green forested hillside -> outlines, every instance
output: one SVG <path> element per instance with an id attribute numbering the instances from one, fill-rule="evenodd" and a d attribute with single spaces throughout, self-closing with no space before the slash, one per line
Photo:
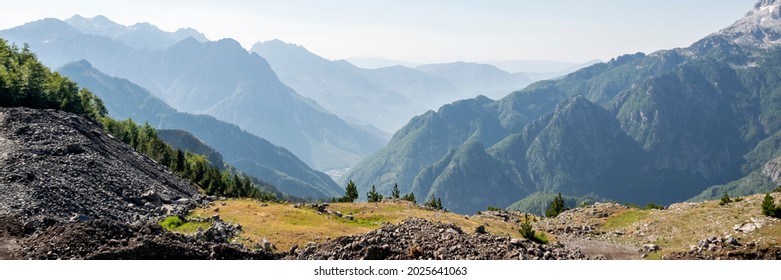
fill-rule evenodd
<path id="1" fill-rule="evenodd" d="M 781 150 L 778 138 L 781 97 L 779 70 L 781 50 L 769 42 L 780 36 L 760 36 L 750 30 L 761 30 L 761 34 L 779 34 L 774 25 L 756 26 L 759 19 L 776 24 L 781 16 L 770 13 L 760 5 L 737 23 L 686 48 L 626 55 L 582 69 L 557 80 L 538 82 L 495 102 L 478 98 L 457 102 L 416 118 L 397 133 L 387 147 L 352 169 L 345 179 L 354 181 L 360 186 L 377 185 L 380 190 L 385 190 L 394 183 L 404 186 L 414 185 L 416 190 L 427 190 L 438 185 L 455 191 L 476 188 L 491 198 L 492 183 L 509 178 L 513 183 L 502 184 L 503 193 L 515 195 L 516 202 L 532 192 L 557 193 L 575 197 L 592 194 L 610 200 L 641 205 L 682 201 L 698 195 L 699 199 L 719 197 L 725 191 L 742 195 L 764 191 L 780 182 L 778 165 L 774 161 Z M 469 141 L 481 143 L 492 160 L 477 156 L 471 164 L 453 163 L 454 152 L 475 144 Z M 443 198 L 443 206 L 471 204 L 467 209 L 482 209 L 484 201 L 462 199 L 452 200 Z M 502 174 L 474 172 L 493 161 L 499 161 Z M 505 207 L 511 204 L 492 197 L 489 205 Z M 712 186 L 717 189 L 700 193 Z M 458 170 L 454 166 L 470 166 Z"/>

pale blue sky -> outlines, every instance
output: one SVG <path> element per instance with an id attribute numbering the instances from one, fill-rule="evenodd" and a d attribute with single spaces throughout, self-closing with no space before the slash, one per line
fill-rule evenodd
<path id="1" fill-rule="evenodd" d="M 588 0 L 531 1 L 517 0 L 486 0 L 476 1 L 432 0 L 282 0 L 263 1 L 235 0 L 211 1 L 183 0 L 160 1 L 140 0 L 100 1 L 90 0 L 27 0 L 4 3 L 0 13 L 0 30 L 47 17 L 64 19 L 76 14 L 89 17 L 101 14 L 121 24 L 130 25 L 137 22 L 149 22 L 169 32 L 182 27 L 194 27 L 213 40 L 228 37 L 236 39 L 247 49 L 255 42 L 277 38 L 304 46 L 315 53 L 330 59 L 364 56 L 375 56 L 411 62 L 479 61 L 492 60 L 533 59 L 579 62 L 595 59 L 606 60 L 622 54 L 640 51 L 646 52 L 685 46 L 736 21 L 752 8 L 758 0 Z"/>

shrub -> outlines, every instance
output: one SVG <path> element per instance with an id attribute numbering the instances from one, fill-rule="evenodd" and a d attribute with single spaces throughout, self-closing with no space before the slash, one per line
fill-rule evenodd
<path id="1" fill-rule="evenodd" d="M 179 227 L 184 224 L 184 223 L 180 217 L 176 216 L 172 216 L 168 217 L 162 221 L 160 223 L 161 226 L 168 229 L 174 229 Z"/>
<path id="2" fill-rule="evenodd" d="M 487 209 L 489 211 L 501 211 L 504 209 L 496 208 L 498 207 L 488 206 Z"/>
<path id="3" fill-rule="evenodd" d="M 531 224 L 531 220 L 527 214 L 525 214 L 524 220 L 520 223 L 520 227 L 519 231 L 522 237 L 537 243 L 544 244 L 549 243 L 545 235 L 541 233 L 539 234 L 534 231 Z"/>
<path id="4" fill-rule="evenodd" d="M 725 205 L 733 202 L 733 201 L 726 192 L 725 192 L 721 199 L 719 203 L 720 206 L 724 206 Z"/>
<path id="5" fill-rule="evenodd" d="M 643 209 L 647 210 L 654 209 L 660 210 L 664 209 L 664 207 L 660 205 L 658 205 L 654 203 L 648 203 Z"/>

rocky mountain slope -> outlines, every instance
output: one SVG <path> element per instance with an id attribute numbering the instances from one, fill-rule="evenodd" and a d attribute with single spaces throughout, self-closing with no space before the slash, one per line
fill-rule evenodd
<path id="1" fill-rule="evenodd" d="M 415 118 L 397 133 L 386 147 L 351 170 L 343 179 L 355 181 L 361 193 L 374 184 L 386 194 L 396 182 L 403 192 L 414 189 L 423 191 L 419 197 L 443 196 L 446 188 L 455 194 L 479 187 L 488 198 L 483 200 L 443 199 L 444 207 L 464 213 L 472 213 L 489 205 L 503 207 L 510 205 L 506 199 L 493 193 L 513 194 L 516 201 L 532 193 L 560 193 L 574 197 L 590 196 L 642 205 L 650 202 L 665 204 L 686 200 L 699 194 L 711 186 L 729 184 L 763 168 L 774 174 L 768 164 L 779 149 L 776 141 L 781 111 L 777 105 L 779 96 L 778 63 L 781 51 L 773 45 L 735 38 L 762 38 L 763 42 L 773 42 L 779 5 L 776 1 L 762 1 L 744 19 L 685 48 L 626 55 L 582 69 L 557 80 L 538 82 L 497 101 L 481 97 L 456 102 Z M 453 161 L 452 151 L 471 150 L 472 142 L 480 142 L 487 155 L 475 156 L 473 162 Z M 769 191 L 772 180 L 765 180 L 760 186 L 738 190 L 734 187 L 720 188 L 734 195 Z M 481 170 L 480 166 L 494 166 L 503 172 L 466 172 Z M 708 191 L 708 198 L 718 197 L 717 191 Z"/>
<path id="2" fill-rule="evenodd" d="M 145 156 L 138 153 L 103 131 L 98 123 L 83 117 L 55 110 L 37 110 L 22 108 L 0 108 L 0 206 L 0 259 L 40 259 L 79 258 L 97 259 L 226 258 L 270 258 L 266 254 L 250 252 L 235 246 L 199 240 L 164 231 L 156 222 L 164 216 L 184 214 L 204 201 L 197 189 Z"/>

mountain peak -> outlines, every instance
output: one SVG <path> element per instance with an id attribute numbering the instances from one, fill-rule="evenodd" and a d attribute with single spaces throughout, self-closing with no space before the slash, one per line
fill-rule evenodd
<path id="1" fill-rule="evenodd" d="M 729 27 L 716 34 L 727 37 L 732 43 L 743 46 L 752 46 L 765 49 L 781 45 L 781 1 L 777 0 L 760 0 L 752 11 L 748 12 L 745 17 L 739 20 Z"/>

